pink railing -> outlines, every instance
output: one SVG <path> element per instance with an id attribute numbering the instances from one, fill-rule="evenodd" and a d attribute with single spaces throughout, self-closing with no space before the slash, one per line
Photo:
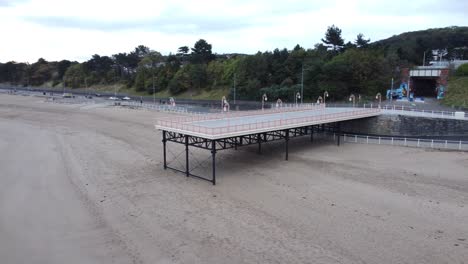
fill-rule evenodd
<path id="1" fill-rule="evenodd" d="M 314 110 L 321 110 L 325 108 L 325 104 L 311 104 L 307 105 L 300 105 L 292 107 L 284 107 L 276 108 L 261 110 L 256 110 L 237 112 L 232 112 L 212 114 L 200 115 L 191 116 L 175 117 L 162 118 L 161 120 L 169 120 L 184 123 L 189 123 L 201 121 L 214 120 L 230 118 L 249 116 L 255 116 L 271 114 L 289 112 L 294 112 Z"/>
<path id="2" fill-rule="evenodd" d="M 270 128 L 275 128 L 292 125 L 296 125 L 306 123 L 332 121 L 348 117 L 358 117 L 364 115 L 368 115 L 380 112 L 380 109 L 359 109 L 357 110 L 349 111 L 338 113 L 323 113 L 323 114 L 305 117 L 287 118 L 283 118 L 276 120 L 251 123 L 245 124 L 229 125 L 222 127 L 217 127 L 213 128 L 191 124 L 191 122 L 220 119 L 207 116 L 196 117 L 188 120 L 185 118 L 177 118 L 169 120 L 157 120 L 157 126 L 171 128 L 196 133 L 212 135 L 218 135 L 234 133 L 244 131 L 251 131 L 262 130 Z M 225 116 L 222 118 L 232 117 L 234 116 Z"/>

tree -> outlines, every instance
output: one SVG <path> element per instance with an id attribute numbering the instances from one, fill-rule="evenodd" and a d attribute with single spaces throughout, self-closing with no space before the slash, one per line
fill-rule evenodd
<path id="1" fill-rule="evenodd" d="M 148 54 L 150 53 L 150 49 L 146 46 L 142 45 L 140 45 L 136 47 L 134 52 L 139 58 L 143 58 L 144 57 Z"/>
<path id="2" fill-rule="evenodd" d="M 41 85 L 48 81 L 51 77 L 52 76 L 50 67 L 48 62 L 42 58 L 40 58 L 36 63 L 31 64 L 31 69 L 30 84 L 35 85 Z"/>
<path id="3" fill-rule="evenodd" d="M 212 60 L 216 57 L 212 54 L 212 45 L 207 43 L 204 39 L 201 39 L 197 41 L 192 49 L 192 62 L 195 63 L 207 63 Z"/>
<path id="4" fill-rule="evenodd" d="M 363 34 L 361 33 L 360 32 L 357 36 L 356 40 L 355 41 L 355 45 L 359 48 L 363 48 L 367 47 L 367 46 L 370 41 L 370 39 L 365 39 Z"/>
<path id="5" fill-rule="evenodd" d="M 83 64 L 81 64 L 77 63 L 69 67 L 65 73 L 64 78 L 64 84 L 69 87 L 76 88 L 84 85 L 86 76 L 85 71 Z"/>
<path id="6" fill-rule="evenodd" d="M 162 54 L 156 51 L 151 51 L 146 54 L 146 55 L 140 62 L 138 67 L 137 72 L 136 86 L 137 90 L 143 90 L 146 88 L 142 84 L 146 83 L 143 81 L 142 83 L 141 78 L 146 79 L 146 73 L 150 73 L 147 75 L 152 77 L 150 81 L 151 85 L 151 93 L 154 93 L 156 91 L 155 84 L 156 67 L 162 60 Z"/>
<path id="7" fill-rule="evenodd" d="M 342 31 L 337 26 L 333 25 L 329 27 L 328 28 L 325 34 L 325 39 L 322 39 L 322 42 L 326 44 L 330 47 L 335 51 L 339 51 L 343 46 L 344 44 L 344 40 L 341 36 Z"/>
<path id="8" fill-rule="evenodd" d="M 189 50 L 189 47 L 187 46 L 182 46 L 178 48 L 178 53 L 181 54 L 188 54 Z"/>

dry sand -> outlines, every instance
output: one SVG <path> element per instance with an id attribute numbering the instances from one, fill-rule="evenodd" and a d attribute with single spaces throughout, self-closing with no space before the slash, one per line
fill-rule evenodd
<path id="1" fill-rule="evenodd" d="M 0 263 L 308 263 L 468 263 L 468 153 L 444 152 L 388 146 L 346 144 L 338 147 L 327 141 L 309 143 L 307 138 L 291 140 L 290 161 L 284 161 L 282 143 L 264 145 L 264 155 L 257 155 L 255 146 L 218 152 L 218 186 L 162 169 L 161 133 L 154 130 L 155 119 L 169 115 L 142 110 L 44 103 L 41 98 L 0 95 Z M 199 162 L 210 156 L 206 151 L 193 151 L 192 156 Z M 171 153 L 178 154 L 180 146 L 171 145 Z"/>

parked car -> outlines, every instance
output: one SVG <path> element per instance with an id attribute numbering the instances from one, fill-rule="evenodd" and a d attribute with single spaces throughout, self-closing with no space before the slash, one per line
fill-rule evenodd
<path id="1" fill-rule="evenodd" d="M 107 99 L 111 100 L 121 100 L 117 97 L 112 96 Z"/>
<path id="2" fill-rule="evenodd" d="M 73 97 L 72 93 L 63 93 L 62 97 L 65 98 L 72 98 Z"/>
<path id="3" fill-rule="evenodd" d="M 127 96 L 126 96 L 121 99 L 123 100 L 131 100 L 131 98 Z"/>

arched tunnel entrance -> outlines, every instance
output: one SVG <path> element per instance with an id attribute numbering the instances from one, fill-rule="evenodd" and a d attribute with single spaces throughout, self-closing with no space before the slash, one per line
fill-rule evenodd
<path id="1" fill-rule="evenodd" d="M 437 85 L 437 78 L 431 77 L 433 78 L 427 77 L 413 77 L 411 78 L 412 82 L 412 86 L 411 88 L 413 91 L 415 96 L 420 97 L 436 97 L 437 95 L 436 89 Z"/>

